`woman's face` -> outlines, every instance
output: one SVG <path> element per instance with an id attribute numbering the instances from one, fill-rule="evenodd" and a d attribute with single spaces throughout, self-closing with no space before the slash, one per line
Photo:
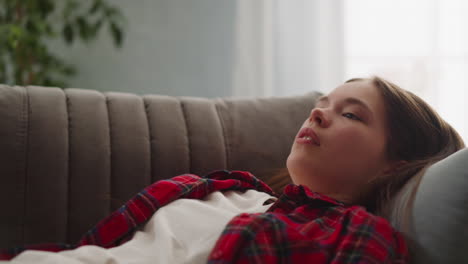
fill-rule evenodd
<path id="1" fill-rule="evenodd" d="M 375 177 L 382 174 L 392 164 L 385 158 L 386 140 L 386 122 L 384 108 L 384 102 L 376 87 L 369 81 L 357 81 L 341 85 L 335 89 L 327 96 L 321 98 L 303 124 L 296 137 L 287 160 L 287 167 L 294 183 L 308 186 L 311 190 L 329 195 L 343 201 L 350 200 L 363 191 L 364 186 Z"/>

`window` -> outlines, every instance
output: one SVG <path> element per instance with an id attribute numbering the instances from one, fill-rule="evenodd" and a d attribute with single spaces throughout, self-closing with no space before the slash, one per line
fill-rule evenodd
<path id="1" fill-rule="evenodd" d="M 460 0 L 416 0 L 410 1 L 400 0 L 384 1 L 362 0 L 344 1 L 345 63 L 345 80 L 354 77 L 364 77 L 370 74 L 376 74 L 388 79 L 413 92 L 424 99 L 437 110 L 440 115 L 456 129 L 468 144 L 468 108 L 466 104 L 468 100 L 468 27 L 468 1 Z"/>

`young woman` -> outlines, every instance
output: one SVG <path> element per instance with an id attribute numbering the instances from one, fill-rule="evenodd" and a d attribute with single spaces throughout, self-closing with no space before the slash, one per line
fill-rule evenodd
<path id="1" fill-rule="evenodd" d="M 442 119 L 420 98 L 379 77 L 367 79 L 352 79 L 319 99 L 294 139 L 284 172 L 272 178 L 272 186 L 280 195 L 275 195 L 271 189 L 248 172 L 236 171 L 216 171 L 204 177 L 188 174 L 157 182 L 148 187 L 86 234 L 78 244 L 73 246 L 57 245 L 31 248 L 54 251 L 72 249 L 53 254 L 36 251 L 26 251 L 14 259 L 20 263 L 53 263 L 102 263 L 108 261 L 115 263 L 352 263 L 407 263 L 409 259 L 408 249 L 402 234 L 393 228 L 385 218 L 386 206 L 397 191 L 412 177 L 420 177 L 427 167 L 464 147 L 464 143 L 454 129 Z M 0 258 L 9 259 L 26 248 L 0 253 Z"/>

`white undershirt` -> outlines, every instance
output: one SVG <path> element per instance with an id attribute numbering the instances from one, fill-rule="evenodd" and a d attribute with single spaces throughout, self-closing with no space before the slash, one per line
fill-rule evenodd
<path id="1" fill-rule="evenodd" d="M 236 191 L 228 191 L 223 193 L 218 191 L 207 196 L 204 200 L 186 199 L 179 199 L 159 209 L 145 225 L 141 231 L 137 231 L 131 240 L 117 247 L 106 249 L 95 246 L 83 246 L 73 250 L 67 250 L 56 253 L 29 250 L 25 251 L 8 263 L 33 263 L 37 264 L 44 263 L 80 264 L 109 263 L 115 264 L 158 263 L 206 263 L 209 254 L 227 223 L 235 216 L 241 213 L 263 213 L 272 205 L 263 205 L 264 202 L 273 197 L 265 193 L 254 190 L 249 190 L 243 193 Z"/>

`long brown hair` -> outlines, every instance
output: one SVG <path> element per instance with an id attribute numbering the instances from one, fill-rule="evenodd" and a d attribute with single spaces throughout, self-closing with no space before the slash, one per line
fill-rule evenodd
<path id="1" fill-rule="evenodd" d="M 389 202 L 394 196 L 411 178 L 422 177 L 426 168 L 438 161 L 461 149 L 465 146 L 461 137 L 451 126 L 438 115 L 436 111 L 423 100 L 414 94 L 401 88 L 395 84 L 377 76 L 369 78 L 356 78 L 348 80 L 344 83 L 360 81 L 371 81 L 381 94 L 384 101 L 388 132 L 386 147 L 386 155 L 389 160 L 403 160 L 407 162 L 386 177 L 379 177 L 371 183 L 371 192 L 362 195 L 359 203 L 372 212 L 386 217 Z M 291 182 L 287 169 L 283 168 L 267 182 L 276 192 L 280 192 L 284 186 Z"/>

